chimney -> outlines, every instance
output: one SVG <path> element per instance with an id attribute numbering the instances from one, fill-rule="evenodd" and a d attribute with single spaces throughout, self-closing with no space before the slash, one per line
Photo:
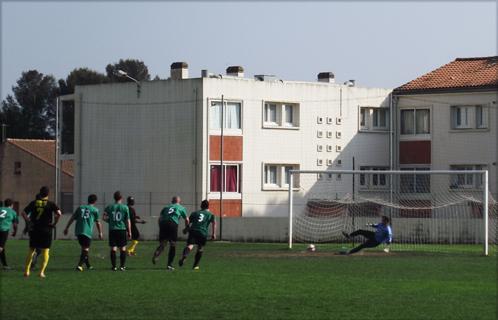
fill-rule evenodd
<path id="1" fill-rule="evenodd" d="M 320 72 L 317 77 L 319 82 L 335 83 L 335 75 L 331 72 Z"/>
<path id="2" fill-rule="evenodd" d="M 188 78 L 188 64 L 185 62 L 175 62 L 171 64 L 171 73 L 170 75 L 171 79 L 175 80 L 186 79 Z"/>
<path id="3" fill-rule="evenodd" d="M 229 66 L 226 70 L 226 74 L 229 76 L 231 76 L 243 78 L 244 76 L 244 70 L 242 66 Z"/>

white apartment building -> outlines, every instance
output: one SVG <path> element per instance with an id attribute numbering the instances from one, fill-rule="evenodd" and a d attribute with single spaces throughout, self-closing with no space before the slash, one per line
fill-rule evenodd
<path id="1" fill-rule="evenodd" d="M 203 198 L 210 199 L 212 212 L 220 214 L 220 196 L 223 196 L 222 217 L 287 217 L 288 188 L 287 171 L 291 169 L 323 170 L 328 169 L 353 169 L 368 168 L 390 168 L 389 127 L 390 89 L 358 87 L 352 80 L 342 84 L 336 83 L 332 72 L 320 73 L 316 82 L 287 81 L 264 75 L 246 78 L 242 67 L 229 67 L 226 75 L 212 75 L 203 70 L 201 78 L 189 78 L 187 63 L 172 63 L 170 79 L 136 83 L 119 83 L 77 86 L 75 94 L 75 204 L 84 202 L 88 194 L 97 193 L 100 205 L 111 201 L 112 194 L 116 189 L 135 196 L 139 212 L 156 216 L 162 207 L 175 195 L 180 195 L 188 211 L 197 208 Z M 222 153 L 224 178 L 222 194 L 220 183 Z M 345 188 L 350 188 L 351 181 L 341 181 Z M 316 178 L 341 180 L 340 176 Z"/>
<path id="2" fill-rule="evenodd" d="M 394 119 L 397 123 L 395 150 L 394 154 L 400 170 L 489 170 L 489 187 L 494 199 L 498 199 L 498 172 L 497 168 L 498 150 L 498 114 L 497 110 L 498 86 L 498 56 L 493 57 L 459 58 L 395 89 L 393 93 L 396 113 Z M 469 174 L 454 176 L 451 188 L 457 190 L 482 190 L 482 178 Z"/>

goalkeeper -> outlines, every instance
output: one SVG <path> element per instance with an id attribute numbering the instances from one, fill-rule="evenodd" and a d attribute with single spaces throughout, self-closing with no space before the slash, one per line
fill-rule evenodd
<path id="1" fill-rule="evenodd" d="M 348 254 L 353 254 L 365 248 L 371 248 L 376 247 L 383 243 L 385 243 L 389 245 L 392 241 L 392 230 L 390 224 L 390 219 L 386 216 L 382 216 L 381 223 L 376 224 L 372 224 L 366 225 L 372 227 L 376 229 L 376 231 L 358 230 L 353 232 L 349 234 L 343 231 L 344 236 L 349 239 L 358 235 L 364 236 L 367 240 L 363 243 L 349 251 Z"/>

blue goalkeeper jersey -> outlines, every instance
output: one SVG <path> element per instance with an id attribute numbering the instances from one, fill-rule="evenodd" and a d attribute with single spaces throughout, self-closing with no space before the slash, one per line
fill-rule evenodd
<path id="1" fill-rule="evenodd" d="M 376 241 L 380 243 L 391 243 L 392 241 L 392 230 L 390 226 L 391 225 L 385 225 L 381 223 L 372 226 L 376 229 L 375 236 Z"/>

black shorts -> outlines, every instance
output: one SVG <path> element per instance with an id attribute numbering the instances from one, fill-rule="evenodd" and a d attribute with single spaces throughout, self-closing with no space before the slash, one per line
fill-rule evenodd
<path id="1" fill-rule="evenodd" d="M 91 244 L 91 240 L 93 240 L 85 235 L 81 234 L 77 236 L 78 240 L 79 243 L 81 247 L 85 248 L 89 248 Z"/>
<path id="2" fill-rule="evenodd" d="M 189 233 L 189 235 L 187 241 L 187 245 L 192 245 L 205 246 L 207 241 L 207 237 L 195 230 L 191 230 Z"/>
<path id="3" fill-rule="evenodd" d="M 131 235 L 132 240 L 139 240 L 140 234 L 137 227 L 135 226 L 137 225 L 132 224 L 131 229 Z"/>
<path id="4" fill-rule="evenodd" d="M 126 230 L 111 230 L 109 234 L 109 246 L 114 247 L 125 247 L 127 244 L 127 235 Z"/>
<path id="5" fill-rule="evenodd" d="M 32 248 L 46 249 L 51 247 L 52 239 L 52 229 L 39 230 L 35 229 L 29 233 L 29 246 Z"/>
<path id="6" fill-rule="evenodd" d="M 164 222 L 160 224 L 160 229 L 159 240 L 162 241 L 177 241 L 178 235 L 178 224 L 174 223 L 175 222 L 167 221 L 169 222 Z"/>
<path id="7" fill-rule="evenodd" d="M 9 231 L 0 231 L 0 247 L 3 248 L 4 248 L 7 240 Z"/>

